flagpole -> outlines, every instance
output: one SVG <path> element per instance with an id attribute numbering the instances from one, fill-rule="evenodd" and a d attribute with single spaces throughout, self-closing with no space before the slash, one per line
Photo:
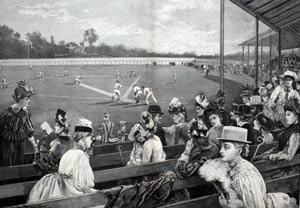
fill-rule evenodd
<path id="1" fill-rule="evenodd" d="M 221 0 L 220 11 L 220 73 L 220 88 L 223 92 L 224 90 L 224 0 Z"/>

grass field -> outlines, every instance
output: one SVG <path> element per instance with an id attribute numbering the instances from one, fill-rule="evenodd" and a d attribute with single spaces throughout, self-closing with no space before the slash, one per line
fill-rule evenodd
<path id="1" fill-rule="evenodd" d="M 91 120 L 95 128 L 101 124 L 103 112 L 107 112 L 111 114 L 111 119 L 115 122 L 116 128 L 119 121 L 123 119 L 127 121 L 129 127 L 139 121 L 140 113 L 148 108 L 141 99 L 142 104 L 138 104 L 127 102 L 111 103 L 111 97 L 73 83 L 77 74 L 83 77 L 82 83 L 97 89 L 111 93 L 113 91 L 114 79 L 114 70 L 118 69 L 121 73 L 123 77 L 123 83 L 122 94 L 128 94 L 127 98 L 134 101 L 133 91 L 128 88 L 136 81 L 139 86 L 143 85 L 152 88 L 155 96 L 164 113 L 163 120 L 164 127 L 171 124 L 172 120 L 167 111 L 169 101 L 174 97 L 178 97 L 186 106 L 189 118 L 195 117 L 194 98 L 198 91 L 202 90 L 206 92 L 209 98 L 213 99 L 219 88 L 218 79 L 216 73 L 206 78 L 204 74 L 192 68 L 181 66 L 141 66 L 137 65 L 127 66 L 97 66 L 87 65 L 85 66 L 35 66 L 31 69 L 28 67 L 2 67 L 1 76 L 5 76 L 8 81 L 8 88 L 4 89 L 0 88 L 0 110 L 1 112 L 11 105 L 13 101 L 11 97 L 17 81 L 23 79 L 30 80 L 37 92 L 31 99 L 30 108 L 35 128 L 35 132 L 36 136 L 40 135 L 41 131 L 39 127 L 42 122 L 47 121 L 53 126 L 56 109 L 61 108 L 67 111 L 74 127 L 79 117 L 85 117 Z M 242 80 L 235 82 L 228 79 L 225 82 L 225 88 L 228 96 L 227 103 L 230 103 L 234 94 L 238 93 L 242 86 Z M 136 77 L 129 78 L 129 70 L 130 66 L 134 69 L 137 75 Z M 69 77 L 57 77 L 54 75 L 62 75 L 65 70 L 69 71 Z M 40 71 L 44 72 L 44 78 L 40 80 L 36 79 Z M 177 76 L 176 83 L 173 82 L 173 75 L 176 71 Z"/>

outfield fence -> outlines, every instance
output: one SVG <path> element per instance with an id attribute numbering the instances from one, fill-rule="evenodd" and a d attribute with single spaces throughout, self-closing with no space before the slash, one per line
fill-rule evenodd
<path id="1" fill-rule="evenodd" d="M 147 65 L 145 64 L 152 65 L 183 65 L 194 60 L 194 58 L 171 58 L 149 57 L 119 57 L 117 58 L 64 58 L 42 59 L 4 59 L 0 60 L 0 65 L 7 66 L 16 66 L 51 65 Z"/>

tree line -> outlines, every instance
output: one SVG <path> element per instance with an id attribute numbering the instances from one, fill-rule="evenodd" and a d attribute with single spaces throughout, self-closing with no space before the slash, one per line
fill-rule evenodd
<path id="1" fill-rule="evenodd" d="M 124 45 L 121 44 L 112 46 L 102 43 L 95 45 L 95 42 L 100 38 L 96 33 L 95 29 L 91 28 L 84 31 L 82 41 L 78 43 L 74 42 L 60 41 L 57 43 L 52 35 L 49 42 L 40 32 L 36 31 L 30 33 L 26 33 L 25 40 L 21 39 L 21 35 L 6 25 L 2 25 L 0 28 L 0 59 L 19 58 L 45 58 L 68 57 L 183 57 L 206 58 L 214 58 L 217 56 L 197 56 L 194 51 L 182 53 L 183 54 L 171 53 L 163 53 L 151 52 L 141 48 L 128 48 Z"/>

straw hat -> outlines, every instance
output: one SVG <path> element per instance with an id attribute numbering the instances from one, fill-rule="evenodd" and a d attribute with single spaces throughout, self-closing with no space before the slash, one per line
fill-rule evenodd
<path id="1" fill-rule="evenodd" d="M 261 96 L 257 95 L 253 96 L 251 96 L 250 99 L 250 106 L 261 105 L 262 105 L 262 103 Z"/>
<path id="2" fill-rule="evenodd" d="M 80 118 L 76 126 L 75 127 L 75 132 L 83 132 L 92 133 L 93 130 L 92 125 L 92 121 L 89 120 L 84 118 Z"/>
<path id="3" fill-rule="evenodd" d="M 228 126 L 224 126 L 223 129 L 222 133 L 222 137 L 220 138 L 218 138 L 218 140 L 223 141 L 235 142 L 251 144 L 251 142 L 247 141 L 247 131 L 249 130 L 240 127 Z"/>

